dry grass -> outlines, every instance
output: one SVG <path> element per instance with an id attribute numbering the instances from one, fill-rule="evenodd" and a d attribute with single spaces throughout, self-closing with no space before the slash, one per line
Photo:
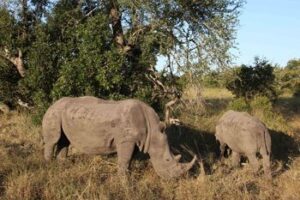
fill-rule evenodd
<path id="1" fill-rule="evenodd" d="M 233 98 L 233 95 L 229 90 L 221 88 L 204 88 L 203 90 L 203 94 L 204 98 L 211 99 L 224 99 Z"/>
<path id="2" fill-rule="evenodd" d="M 210 103 L 215 105 L 211 107 L 215 111 L 198 116 L 194 114 L 184 113 L 181 118 L 187 125 L 180 127 L 170 127 L 169 136 L 173 151 L 185 152 L 184 160 L 189 158 L 186 148 L 203 155 L 207 176 L 199 176 L 199 168 L 195 167 L 190 174 L 177 180 L 165 181 L 157 176 L 148 160 L 140 160 L 138 154 L 134 159 L 130 176 L 125 180 L 117 175 L 116 156 L 91 157 L 78 154 L 73 152 L 65 162 L 59 162 L 45 163 L 42 156 L 41 130 L 39 126 L 33 126 L 30 120 L 30 116 L 24 113 L 13 112 L 8 116 L 0 115 L 0 199 L 107 199 L 273 199 L 300 199 L 300 163 L 299 150 L 290 147 L 292 142 L 294 146 L 296 139 L 299 135 L 300 126 L 299 122 L 300 112 L 294 112 L 294 104 L 284 98 L 278 105 L 278 109 L 289 117 L 288 123 L 294 131 L 295 139 L 282 133 L 274 131 L 274 147 L 278 148 L 273 157 L 272 166 L 274 173 L 274 181 L 268 181 L 262 176 L 254 175 L 247 164 L 239 169 L 231 169 L 228 158 L 223 165 L 217 160 L 218 148 L 213 136 L 214 125 L 220 113 L 225 109 L 227 101 L 210 101 L 210 99 L 222 99 L 218 94 L 229 99 L 228 93 L 219 91 L 207 92 L 205 96 Z"/>

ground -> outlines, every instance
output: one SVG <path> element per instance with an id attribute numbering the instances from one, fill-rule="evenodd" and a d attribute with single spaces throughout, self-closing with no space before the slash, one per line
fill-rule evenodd
<path id="1" fill-rule="evenodd" d="M 275 105 L 274 111 L 284 117 L 278 121 L 272 119 L 269 125 L 283 123 L 283 126 L 274 126 L 271 131 L 272 139 L 272 168 L 274 177 L 272 181 L 266 180 L 262 174 L 254 175 L 245 160 L 242 168 L 234 169 L 230 166 L 230 159 L 226 159 L 225 163 L 220 163 L 218 156 L 218 145 L 214 138 L 214 128 L 216 120 L 227 108 L 227 103 L 233 99 L 231 93 L 223 89 L 204 89 L 203 94 L 206 104 L 205 108 L 191 101 L 191 107 L 180 108 L 181 112 L 180 119 L 184 123 L 180 126 L 168 128 L 168 136 L 172 151 L 184 153 L 183 161 L 191 159 L 191 154 L 195 153 L 202 157 L 205 166 L 206 176 L 201 175 L 198 165 L 190 173 L 179 179 L 168 181 L 163 180 L 157 176 L 150 162 L 140 154 L 136 155 L 132 163 L 131 173 L 126 181 L 117 176 L 116 156 L 88 156 L 79 154 L 73 149 L 67 160 L 63 162 L 55 161 L 47 164 L 43 158 L 43 145 L 41 135 L 41 127 L 33 125 L 29 114 L 23 111 L 14 111 L 7 115 L 0 115 L 0 199 L 116 199 L 273 199 L 300 199 L 300 152 L 298 140 L 300 136 L 300 99 L 283 95 Z M 190 99 L 197 99 L 190 92 Z"/>

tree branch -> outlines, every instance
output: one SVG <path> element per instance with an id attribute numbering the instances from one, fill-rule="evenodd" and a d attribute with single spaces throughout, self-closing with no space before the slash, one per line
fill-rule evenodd
<path id="1" fill-rule="evenodd" d="M 7 48 L 4 48 L 5 54 L 0 54 L 0 58 L 1 57 L 13 64 L 16 68 L 21 77 L 24 77 L 25 75 L 25 71 L 23 59 L 23 55 L 21 49 L 18 49 L 18 56 L 16 57 L 11 57 L 9 52 Z"/>
<path id="2" fill-rule="evenodd" d="M 180 121 L 177 119 L 171 118 L 170 115 L 172 108 L 176 103 L 181 102 L 180 97 L 181 99 L 181 95 L 177 90 L 177 89 L 173 87 L 169 87 L 165 85 L 159 80 L 160 78 L 153 66 L 151 66 L 148 70 L 150 73 L 147 77 L 154 85 L 157 88 L 159 88 L 156 94 L 154 95 L 156 96 L 160 96 L 157 93 L 161 93 L 161 96 L 164 96 L 170 98 L 171 100 L 165 104 L 164 109 L 165 107 L 165 111 L 164 115 L 165 119 L 164 120 L 166 124 L 176 124 L 176 125 L 180 124 Z"/>

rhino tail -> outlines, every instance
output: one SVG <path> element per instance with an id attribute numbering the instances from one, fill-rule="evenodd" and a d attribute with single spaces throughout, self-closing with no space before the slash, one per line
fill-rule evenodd
<path id="1" fill-rule="evenodd" d="M 271 149 L 269 149 L 269 145 L 267 145 L 267 137 L 269 134 L 268 130 L 269 129 L 265 128 L 264 132 L 263 136 L 264 135 L 263 141 L 264 141 L 265 150 L 267 155 L 270 155 L 271 151 Z"/>

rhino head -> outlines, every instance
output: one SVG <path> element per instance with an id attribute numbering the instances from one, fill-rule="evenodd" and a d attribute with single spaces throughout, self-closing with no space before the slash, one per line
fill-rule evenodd
<path id="1" fill-rule="evenodd" d="M 150 159 L 157 174 L 161 177 L 165 179 L 169 179 L 181 176 L 182 175 L 192 168 L 196 160 L 196 156 L 195 155 L 191 162 L 187 163 L 181 163 L 179 162 L 181 155 L 174 156 L 171 152 L 169 146 L 166 134 L 165 133 L 165 124 L 161 122 L 160 121 L 159 126 L 155 127 L 153 127 L 154 129 L 151 135 L 151 138 L 149 144 L 149 148 L 148 152 L 150 156 Z"/>

